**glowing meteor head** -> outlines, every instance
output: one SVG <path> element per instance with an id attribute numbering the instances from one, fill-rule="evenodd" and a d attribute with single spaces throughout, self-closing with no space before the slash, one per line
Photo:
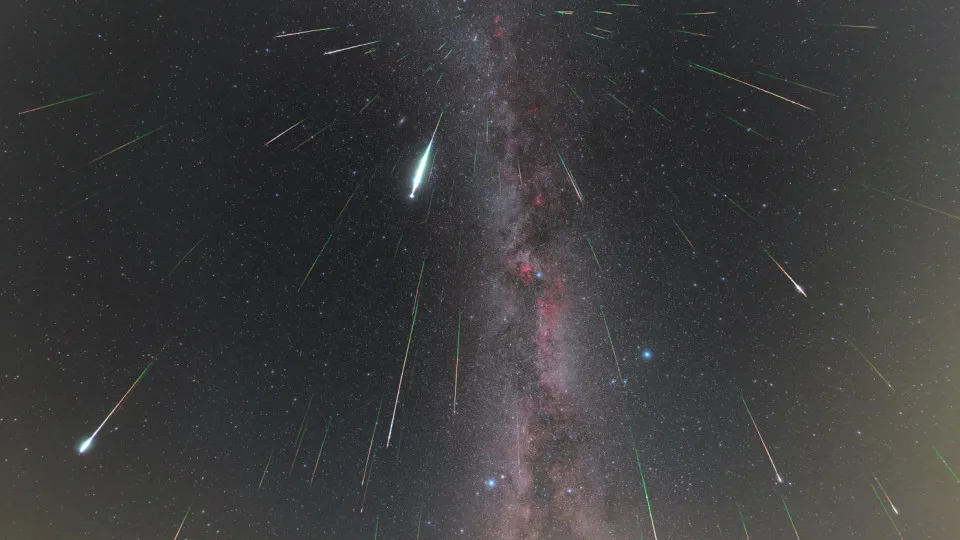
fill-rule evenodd
<path id="1" fill-rule="evenodd" d="M 83 442 L 80 446 L 78 450 L 79 453 L 82 454 L 86 452 L 89 448 L 92 442 L 92 438 L 89 438 Z"/>
<path id="2" fill-rule="evenodd" d="M 782 478 L 778 473 L 777 476 L 778 483 L 783 483 L 783 479 Z"/>
<path id="3" fill-rule="evenodd" d="M 422 157 L 419 163 L 412 182 L 412 189 L 410 194 L 410 198 L 413 199 L 416 191 L 419 187 L 423 179 L 424 174 L 426 170 L 433 141 L 431 140 Z"/>

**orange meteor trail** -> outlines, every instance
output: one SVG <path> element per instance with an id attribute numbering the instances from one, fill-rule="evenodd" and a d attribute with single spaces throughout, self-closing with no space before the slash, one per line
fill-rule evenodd
<path id="1" fill-rule="evenodd" d="M 780 270 L 793 284 L 798 292 L 806 298 L 807 296 L 803 288 L 799 285 L 770 253 L 766 249 L 762 249 L 768 256 L 776 265 Z"/>
<path id="2" fill-rule="evenodd" d="M 748 413 L 748 415 L 757 433 L 763 447 L 770 461 L 777 478 L 778 483 L 783 483 L 783 479 L 778 471 L 768 448 L 756 423 L 741 392 L 740 397 Z"/>

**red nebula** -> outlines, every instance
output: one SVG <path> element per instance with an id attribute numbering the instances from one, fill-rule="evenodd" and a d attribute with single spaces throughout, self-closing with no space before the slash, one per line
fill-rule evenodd
<path id="1" fill-rule="evenodd" d="M 532 265 L 528 263 L 521 263 L 519 267 L 519 276 L 522 282 L 525 286 L 529 286 L 533 282 L 534 273 Z"/>
<path id="2" fill-rule="evenodd" d="M 542 193 L 538 193 L 535 197 L 533 203 L 534 207 L 540 208 L 546 206 L 547 202 L 546 203 L 546 198 Z"/>

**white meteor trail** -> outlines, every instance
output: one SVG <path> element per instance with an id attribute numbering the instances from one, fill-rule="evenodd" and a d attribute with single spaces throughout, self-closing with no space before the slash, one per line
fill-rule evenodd
<path id="1" fill-rule="evenodd" d="M 301 120 L 288 128 L 268 141 L 262 146 L 266 147 L 267 146 L 300 124 L 305 120 Z"/>
<path id="2" fill-rule="evenodd" d="M 419 163 L 412 181 L 412 189 L 409 197 L 413 199 L 417 190 L 422 182 L 423 178 L 432 148 L 436 134 L 443 116 L 443 112 L 442 110 L 439 118 L 427 147 Z"/>
<path id="3" fill-rule="evenodd" d="M 330 27 L 326 28 L 322 28 L 297 32 L 280 34 L 281 35 L 274 36 L 275 38 L 290 37 L 295 36 L 317 32 L 333 30 L 336 27 Z"/>
<path id="4" fill-rule="evenodd" d="M 123 403 L 127 397 L 138 384 L 143 377 L 151 367 L 154 361 L 151 361 L 141 373 L 138 377 L 109 413 L 103 421 L 89 438 L 84 441 L 79 448 L 79 453 L 82 454 L 87 451 L 99 432 Z"/>
<path id="5" fill-rule="evenodd" d="M 741 392 L 740 397 L 747 411 L 749 417 L 754 426 L 762 445 L 775 472 L 778 483 L 783 483 L 783 479 L 778 471 L 767 446 L 747 404 Z"/>
<path id="6" fill-rule="evenodd" d="M 377 40 L 370 42 L 366 43 L 348 47 L 336 50 L 325 52 L 324 55 L 329 55 L 334 54 L 345 51 L 361 47 L 378 43 L 382 40 Z"/>
<path id="7" fill-rule="evenodd" d="M 765 249 L 763 250 L 768 256 L 776 265 L 781 271 L 792 283 L 795 287 L 796 290 L 806 298 L 807 296 L 804 290 L 792 277 L 774 257 Z"/>

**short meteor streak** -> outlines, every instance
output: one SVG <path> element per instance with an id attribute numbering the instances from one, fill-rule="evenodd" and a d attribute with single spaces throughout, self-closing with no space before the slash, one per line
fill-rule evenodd
<path id="1" fill-rule="evenodd" d="M 620 100 L 614 95 L 609 92 L 605 91 L 605 93 L 615 101 L 624 107 L 632 113 L 636 112 L 630 107 Z"/>
<path id="2" fill-rule="evenodd" d="M 306 408 L 302 422 L 297 435 L 297 446 L 291 465 L 290 469 L 288 474 L 292 474 L 306 431 L 306 423 L 312 403 L 314 395 L 311 395 Z"/>
<path id="3" fill-rule="evenodd" d="M 673 223 L 685 240 L 694 252 L 696 252 L 696 249 L 689 238 L 684 232 L 674 218 L 671 215 L 670 218 Z"/>
<path id="4" fill-rule="evenodd" d="M 412 189 L 409 197 L 413 199 L 418 188 L 419 188 L 423 178 L 433 145 L 436 134 L 443 116 L 443 110 L 441 113 L 427 147 L 420 161 L 412 181 Z"/>
<path id="5" fill-rule="evenodd" d="M 797 540 L 800 540 L 799 534 L 796 528 L 793 520 L 784 497 L 781 495 L 782 502 L 787 515 L 794 533 L 795 533 Z"/>
<path id="6" fill-rule="evenodd" d="M 456 412 L 458 377 L 459 363 L 460 357 L 459 355 L 460 349 L 461 325 L 462 313 L 458 313 L 457 339 L 456 348 L 455 380 L 455 384 L 453 400 L 453 414 L 457 413 Z"/>
<path id="7" fill-rule="evenodd" d="M 879 480 L 874 473 L 873 477 L 885 498 L 886 498 L 887 502 L 895 514 L 899 516 L 899 512 L 892 502 L 891 498 L 889 496 Z"/>
<path id="8" fill-rule="evenodd" d="M 379 421 L 379 418 L 382 407 L 382 395 L 378 407 L 378 411 L 375 420 L 375 424 L 372 433 L 365 464 L 361 481 L 361 485 L 364 485 L 367 475 L 367 470 L 369 465 L 371 452 L 373 448 L 374 442 Z"/>
<path id="9" fill-rule="evenodd" d="M 605 313 L 602 304 L 600 307 L 600 311 L 605 327 L 608 338 L 609 343 L 612 351 L 618 373 L 619 381 L 623 381 L 623 378 L 621 370 L 610 331 L 605 317 Z"/>
<path id="10" fill-rule="evenodd" d="M 707 67 L 691 62 L 690 66 L 712 74 L 718 75 L 760 91 L 805 109 L 812 111 L 813 109 L 802 104 L 779 95 L 759 87 L 735 78 Z"/>
<path id="11" fill-rule="evenodd" d="M 361 114 L 364 110 L 378 98 L 378 95 L 375 95 L 374 97 L 367 101 L 367 102 L 364 106 L 357 114 Z"/>
<path id="12" fill-rule="evenodd" d="M 398 389 L 388 433 L 386 447 L 389 448 L 390 441 L 394 424 L 397 407 L 399 402 L 400 392 L 402 387 L 402 383 L 408 358 L 418 312 L 419 300 L 418 302 L 420 281 L 418 281 L 418 292 L 415 300 L 410 332 L 409 330 L 408 342 L 405 353 L 398 385 Z M 422 279 L 426 259 L 424 259 L 422 265 L 420 275 L 420 280 Z"/>
<path id="13" fill-rule="evenodd" d="M 754 73 L 770 78 L 791 84 L 796 86 L 814 91 L 822 94 L 834 97 L 840 97 L 835 94 L 830 93 L 822 90 L 789 80 L 773 75 L 763 72 L 754 70 Z"/>
<path id="14" fill-rule="evenodd" d="M 649 497 L 641 464 L 639 459 L 639 455 L 637 450 L 635 446 L 634 447 L 636 460 L 641 477 L 641 479 L 649 515 L 654 538 L 654 540 L 658 540 L 653 517 L 652 513 L 652 509 Z"/>
<path id="15" fill-rule="evenodd" d="M 290 37 L 318 32 L 320 32 L 333 30 L 337 27 L 328 27 L 326 28 L 321 28 L 290 33 L 286 33 L 274 36 L 276 38 Z"/>
<path id="16" fill-rule="evenodd" d="M 298 288 L 298 292 L 300 291 L 308 279 L 314 268 L 325 250 L 331 239 L 334 233 L 331 232 L 312 264 L 308 271 L 301 282 L 300 286 Z"/>
<path id="17" fill-rule="evenodd" d="M 599 39 L 604 40 L 608 40 L 608 38 L 590 32 L 586 32 L 586 30 L 584 33 L 589 36 Z"/>
<path id="18" fill-rule="evenodd" d="M 110 155 L 151 135 L 156 132 L 161 130 L 166 127 L 166 124 L 155 129 L 137 137 L 134 139 L 94 159 L 89 161 L 87 165 L 90 165 L 99 161 Z"/>
<path id="19" fill-rule="evenodd" d="M 911 204 L 924 209 L 932 211 L 956 220 L 960 220 L 960 216 L 937 209 L 907 198 L 898 196 L 889 192 L 884 191 L 865 184 L 860 183 L 859 185 L 865 188 L 891 197 L 897 200 Z"/>
<path id="20" fill-rule="evenodd" d="M 740 397 L 747 411 L 749 417 L 754 427 L 776 475 L 778 483 L 783 483 L 783 479 L 777 469 L 769 450 L 755 421 L 745 399 L 741 392 Z"/>
<path id="21" fill-rule="evenodd" d="M 747 126 L 732 118 L 728 116 L 724 115 L 725 118 L 741 128 L 745 129 L 748 133 L 752 133 L 773 144 L 777 144 L 774 141 L 761 134 L 755 130 L 751 127 Z"/>
<path id="22" fill-rule="evenodd" d="M 204 236 L 194 244 L 168 273 L 167 278 L 169 279 L 174 272 L 199 245 L 205 238 Z"/>
<path id="23" fill-rule="evenodd" d="M 152 366 L 154 361 L 151 361 L 146 367 L 116 404 L 103 421 L 89 438 L 84 441 L 79 448 L 79 453 L 82 454 L 88 450 L 97 435 L 111 417 L 120 407 L 133 390 L 139 383 Z"/>
<path id="24" fill-rule="evenodd" d="M 804 290 L 787 272 L 783 267 L 767 250 L 762 248 L 763 250 L 768 256 L 775 264 L 780 270 L 792 283 L 795 287 L 796 290 L 806 298 L 807 296 Z"/>
<path id="25" fill-rule="evenodd" d="M 174 537 L 173 536 L 173 540 L 177 540 L 186 520 L 190 513 L 190 508 L 189 506 L 182 520 Z"/>
<path id="26" fill-rule="evenodd" d="M 572 174 L 566 164 L 562 156 L 558 150 L 558 155 L 565 170 L 569 180 L 573 187 L 578 198 L 583 205 L 584 200 L 581 192 L 578 187 Z"/>
<path id="27" fill-rule="evenodd" d="M 262 488 L 262 486 L 270 465 L 272 461 L 272 459 L 274 452 L 272 449 L 271 452 L 269 456 L 268 461 L 264 468 L 260 483 L 259 484 L 258 489 Z"/>
<path id="28" fill-rule="evenodd" d="M 656 113 L 663 119 L 668 122 L 672 122 L 664 115 L 663 115 L 661 111 L 660 111 L 656 108 L 651 106 L 651 109 Z"/>
<path id="29" fill-rule="evenodd" d="M 711 12 L 691 12 L 679 13 L 679 15 L 690 16 L 699 16 L 714 15 L 718 13 L 719 12 L 713 11 Z"/>
<path id="30" fill-rule="evenodd" d="M 898 527 L 894 521 L 892 517 L 887 510 L 886 506 L 880 496 L 872 482 L 870 486 L 882 508 L 886 516 L 887 516 L 898 535 L 902 540 L 903 536 Z"/>
<path id="31" fill-rule="evenodd" d="M 315 479 L 317 472 L 322 453 L 332 421 L 332 417 L 329 417 L 328 420 L 323 439 L 322 440 L 318 454 L 312 474 L 310 482 L 311 488 Z"/>
<path id="32" fill-rule="evenodd" d="M 49 108 L 66 103 L 78 100 L 99 94 L 103 92 L 102 90 L 84 94 L 56 102 L 31 109 L 19 112 L 18 115 L 23 115 L 34 112 Z"/>
<path id="33" fill-rule="evenodd" d="M 960 479 L 947 462 L 941 453 L 937 450 L 935 446 L 931 445 L 932 448 L 950 473 L 951 473 L 957 482 L 960 483 Z"/>
<path id="34" fill-rule="evenodd" d="M 863 29 L 879 29 L 879 27 L 870 25 L 859 25 L 841 24 L 819 23 L 818 22 L 817 26 L 834 27 L 840 28 Z"/>
<path id="35" fill-rule="evenodd" d="M 841 332 L 846 342 L 874 371 L 883 382 L 892 390 L 894 389 L 892 385 L 862 351 L 861 351 L 847 334 Z"/>
<path id="36" fill-rule="evenodd" d="M 268 141 L 263 145 L 265 147 L 281 137 L 302 123 L 306 119 L 299 121 L 283 131 Z"/>
<path id="37" fill-rule="evenodd" d="M 711 36 L 706 34 L 689 31 L 684 30 L 680 29 L 675 29 L 676 32 L 679 33 L 683 34 L 709 38 L 713 36 Z"/>
<path id="38" fill-rule="evenodd" d="M 599 269 L 602 273 L 602 269 L 600 266 L 597 256 L 590 240 L 588 236 L 586 234 L 585 237 L 596 264 L 598 267 L 598 271 Z"/>
<path id="39" fill-rule="evenodd" d="M 380 42 L 382 40 L 378 40 L 366 43 L 365 43 L 344 48 L 323 53 L 325 55 L 330 55 L 366 46 L 375 44 Z"/>
<path id="40" fill-rule="evenodd" d="M 742 510 L 738 503 L 738 511 L 745 534 L 746 540 L 750 539 L 746 524 L 742 512 Z"/>

